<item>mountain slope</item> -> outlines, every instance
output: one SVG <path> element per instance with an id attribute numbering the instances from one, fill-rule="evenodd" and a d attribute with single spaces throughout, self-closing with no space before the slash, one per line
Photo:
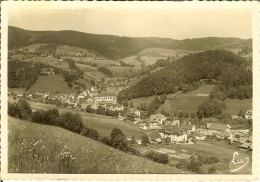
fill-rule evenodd
<path id="1" fill-rule="evenodd" d="M 189 55 L 181 58 L 174 62 L 170 63 L 167 67 L 160 70 L 156 72 L 152 73 L 147 77 L 134 86 L 127 89 L 119 93 L 119 100 L 123 100 L 127 99 L 130 100 L 133 98 L 145 97 L 155 95 L 168 94 L 177 92 L 178 90 L 182 91 L 186 93 L 195 89 L 201 85 L 200 80 L 207 79 L 208 81 L 217 83 L 225 87 L 228 92 L 232 92 L 235 90 L 233 88 L 245 89 L 245 85 L 249 89 L 247 94 L 244 98 L 250 98 L 250 87 L 252 84 L 252 72 L 246 69 L 247 65 L 246 64 L 245 59 L 231 52 L 222 50 L 211 50 L 203 52 Z"/>
<path id="2" fill-rule="evenodd" d="M 155 47 L 160 47 L 174 49 L 197 50 L 204 50 L 212 48 L 229 43 L 242 41 L 244 41 L 238 38 L 213 38 L 215 37 L 205 38 L 190 39 L 180 40 L 175 40 L 167 38 L 159 38 L 153 37 L 149 38 L 123 37 L 111 35 L 102 35 L 92 34 L 68 30 L 62 31 L 31 31 L 25 30 L 15 27 L 9 26 L 8 31 L 8 49 L 17 48 L 35 43 L 52 43 L 61 44 L 83 48 L 95 51 L 104 56 L 111 59 L 116 59 L 126 57 L 137 53 L 141 51 L 146 48 Z"/>

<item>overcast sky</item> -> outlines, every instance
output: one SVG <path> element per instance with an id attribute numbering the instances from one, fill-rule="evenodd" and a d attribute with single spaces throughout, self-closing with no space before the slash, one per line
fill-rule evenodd
<path id="1" fill-rule="evenodd" d="M 10 10 L 8 16 L 8 24 L 14 26 L 29 30 L 74 30 L 88 33 L 117 35 L 121 36 L 140 37 L 162 37 L 176 39 L 180 39 L 204 37 L 237 37 L 245 39 L 252 38 L 252 22 L 251 11 L 243 10 L 212 10 L 208 11 L 202 10 L 122 10 L 99 10 L 95 9 L 67 10 L 28 10 Z"/>

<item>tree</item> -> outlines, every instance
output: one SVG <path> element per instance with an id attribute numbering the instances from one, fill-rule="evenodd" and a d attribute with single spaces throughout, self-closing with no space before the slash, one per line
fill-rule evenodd
<path id="1" fill-rule="evenodd" d="M 169 145 L 171 141 L 169 137 L 168 136 L 165 140 L 165 142 L 168 146 Z"/>
<path id="2" fill-rule="evenodd" d="M 240 135 L 236 134 L 235 137 L 238 141 L 240 139 Z"/>
<path id="3" fill-rule="evenodd" d="M 134 106 L 133 102 L 131 100 L 130 104 L 130 108 L 133 108 Z"/>
<path id="4" fill-rule="evenodd" d="M 127 146 L 127 141 L 125 133 L 120 129 L 118 128 L 114 128 L 111 133 L 110 136 L 110 142 L 111 146 L 117 149 L 124 151 L 127 149 L 128 145 Z"/>
<path id="5" fill-rule="evenodd" d="M 211 174 L 215 173 L 216 171 L 215 167 L 212 166 L 208 168 L 208 173 Z"/>
<path id="6" fill-rule="evenodd" d="M 195 119 L 196 116 L 195 113 L 191 113 L 191 118 L 194 119 Z"/>
<path id="7" fill-rule="evenodd" d="M 185 113 L 184 118 L 189 118 L 189 114 L 187 113 Z"/>
<path id="8" fill-rule="evenodd" d="M 136 144 L 138 142 L 136 141 L 134 136 L 132 136 L 131 140 L 131 144 Z"/>
<path id="9" fill-rule="evenodd" d="M 244 115 L 242 110 L 240 110 L 238 114 L 239 117 L 243 117 L 243 115 Z"/>
<path id="10" fill-rule="evenodd" d="M 148 135 L 144 135 L 141 140 L 141 145 L 145 146 L 149 144 L 150 142 Z"/>
<path id="11" fill-rule="evenodd" d="M 84 124 L 83 126 L 83 121 L 81 115 L 80 115 L 77 113 L 74 114 L 74 113 L 67 111 L 67 112 L 60 114 L 62 115 L 58 118 L 57 125 L 61 127 L 69 130 L 76 133 L 81 133 L 82 129 L 83 131 Z"/>
<path id="12" fill-rule="evenodd" d="M 181 118 L 183 118 L 183 112 L 179 112 L 179 113 L 178 117 Z"/>

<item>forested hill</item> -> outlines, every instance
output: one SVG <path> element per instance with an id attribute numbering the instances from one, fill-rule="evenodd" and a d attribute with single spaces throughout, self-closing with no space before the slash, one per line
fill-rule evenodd
<path id="1" fill-rule="evenodd" d="M 113 59 L 121 58 L 129 56 L 137 53 L 144 49 L 152 47 L 160 47 L 174 49 L 180 49 L 198 51 L 210 49 L 227 44 L 233 43 L 241 41 L 246 41 L 238 38 L 215 38 L 217 37 L 202 38 L 179 40 L 175 40 L 167 38 L 145 38 L 127 37 L 123 37 L 111 35 L 99 35 L 67 30 L 65 31 L 32 31 L 21 29 L 16 27 L 8 26 L 8 49 L 16 48 L 20 48 L 34 43 L 54 43 L 61 44 L 83 48 L 89 49 L 94 51 L 108 58 Z"/>
<path id="2" fill-rule="evenodd" d="M 217 92 L 220 91 L 218 98 L 221 100 L 228 98 L 237 98 L 236 94 L 241 91 L 242 92 L 240 99 L 252 97 L 252 72 L 246 69 L 245 59 L 231 52 L 223 50 L 211 50 L 203 52 L 189 55 L 181 58 L 170 64 L 166 67 L 156 72 L 152 73 L 147 77 L 134 86 L 127 89 L 119 93 L 119 101 L 127 99 L 129 100 L 135 98 L 174 93 L 178 91 L 189 92 L 199 87 L 203 79 L 213 83 L 218 84 L 218 88 L 214 90 Z"/>

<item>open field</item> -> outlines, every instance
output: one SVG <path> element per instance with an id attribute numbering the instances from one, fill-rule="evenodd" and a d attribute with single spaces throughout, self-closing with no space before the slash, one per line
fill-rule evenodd
<path id="1" fill-rule="evenodd" d="M 135 68 L 140 69 L 141 69 L 141 65 L 140 62 L 139 62 L 136 60 L 135 60 L 137 56 L 132 56 L 124 58 L 121 60 L 121 61 L 127 64 L 134 65 Z"/>
<path id="2" fill-rule="evenodd" d="M 82 61 L 87 62 L 96 63 L 100 66 L 104 66 L 110 64 L 118 64 L 118 62 L 112 60 L 106 59 L 108 58 L 98 57 L 78 57 L 66 56 L 62 56 L 63 59 L 72 59 L 76 61 Z"/>
<path id="3" fill-rule="evenodd" d="M 142 151 L 145 151 L 153 149 L 153 150 L 163 148 L 174 150 L 178 153 L 185 153 L 181 150 L 186 150 L 185 154 L 192 155 L 197 155 L 216 156 L 220 161 L 217 163 L 205 165 L 202 165 L 201 169 L 202 168 L 204 172 L 207 172 L 207 168 L 213 166 L 216 168 L 217 173 L 226 174 L 230 174 L 229 162 L 231 162 L 232 161 L 234 152 L 238 152 L 238 143 L 236 143 L 232 145 L 228 145 L 227 142 L 215 142 L 201 141 L 197 141 L 197 144 L 173 144 L 167 145 L 159 144 L 152 144 L 148 146 L 135 145 L 136 148 Z M 252 156 L 251 152 L 249 152 L 239 151 L 239 158 L 244 158 L 249 157 L 250 161 L 247 168 L 246 166 L 245 168 L 240 170 L 239 173 L 244 174 L 250 174 L 252 169 Z M 175 160 L 171 161 L 172 164 L 176 164 L 179 163 Z"/>
<path id="4" fill-rule="evenodd" d="M 16 59 L 21 61 L 35 57 L 37 56 L 33 54 L 27 54 L 25 55 L 21 54 L 17 54 L 12 56 L 11 57 L 11 58 Z"/>
<path id="5" fill-rule="evenodd" d="M 113 74 L 115 77 L 127 77 L 131 75 L 132 73 L 136 72 L 137 68 L 133 67 L 127 67 L 117 66 L 113 66 L 111 67 L 107 67 Z"/>
<path id="6" fill-rule="evenodd" d="M 24 93 L 25 92 L 25 88 L 8 88 L 8 92 L 14 91 L 12 92 L 16 93 Z"/>
<path id="7" fill-rule="evenodd" d="M 49 45 L 46 43 L 41 43 L 37 44 L 32 44 L 23 48 L 23 51 L 28 49 L 27 53 L 28 52 L 35 52 L 41 45 L 44 46 Z"/>
<path id="8" fill-rule="evenodd" d="M 138 157 L 125 153 L 83 136 L 58 127 L 37 124 L 8 117 L 8 127 L 9 131 L 8 140 L 8 173 L 45 173 L 90 174 L 95 174 L 99 173 L 104 174 L 116 174 L 120 173 L 124 174 L 128 173 L 133 174 L 137 173 L 141 174 L 148 173 L 156 174 L 165 173 L 173 173 L 182 172 L 173 167 L 156 163 L 144 158 Z"/>
<path id="9" fill-rule="evenodd" d="M 226 101 L 225 99 L 226 105 L 226 109 L 225 109 L 221 112 L 226 113 L 227 113 L 231 115 L 238 115 L 238 114 L 241 109 L 244 113 L 245 112 L 248 110 L 252 110 L 252 104 L 253 106 L 252 99 L 245 99 L 241 100 L 237 99 L 227 99 Z"/>
<path id="10" fill-rule="evenodd" d="M 78 112 L 82 115 L 83 119 L 83 122 L 86 127 L 93 128 L 97 129 L 98 133 L 102 136 L 110 136 L 111 131 L 116 127 L 117 127 L 123 130 L 126 134 L 128 138 L 130 138 L 134 135 L 136 139 L 141 139 L 141 138 L 145 133 L 145 131 L 127 122 L 107 116 L 99 115 L 83 112 Z M 54 105 L 39 103 L 34 102 L 30 102 L 30 106 L 35 109 L 41 109 L 46 110 L 55 108 L 55 106 Z M 59 112 L 62 113 L 67 111 L 76 112 L 76 111 L 71 110 L 62 108 L 58 108 Z"/>
<path id="11" fill-rule="evenodd" d="M 62 76 L 63 75 L 50 75 L 48 76 L 38 76 L 38 78 L 37 80 L 31 87 L 28 91 L 26 91 L 27 93 L 42 92 L 49 92 L 53 93 L 57 91 L 64 93 L 70 93 L 74 91 L 73 89 L 70 89 Z"/>
<path id="12" fill-rule="evenodd" d="M 180 108 L 182 109 L 183 113 L 189 113 L 187 114 L 196 113 L 198 108 L 198 107 L 204 100 L 208 99 L 208 96 L 197 96 L 197 94 L 209 94 L 212 89 L 215 86 L 213 85 L 201 85 L 199 88 L 191 92 L 185 94 L 181 93 L 178 93 L 174 95 L 176 96 L 170 95 L 166 97 L 171 99 L 169 100 L 168 98 L 165 102 L 165 104 L 161 105 L 158 110 L 160 113 L 160 110 L 166 110 L 164 111 L 171 113 L 169 114 L 174 114 L 174 113 L 178 114 Z"/>
<path id="13" fill-rule="evenodd" d="M 65 45 L 59 45 L 56 50 L 56 54 L 60 54 L 58 55 L 63 54 L 72 55 L 76 54 L 74 55 L 79 56 L 86 55 L 88 57 L 96 57 L 96 55 L 92 52 L 87 49 L 71 46 Z"/>

